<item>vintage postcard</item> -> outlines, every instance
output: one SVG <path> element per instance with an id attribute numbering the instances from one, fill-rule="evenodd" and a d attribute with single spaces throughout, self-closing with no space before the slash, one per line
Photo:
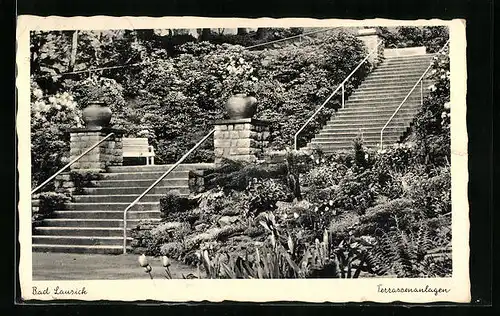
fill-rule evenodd
<path id="1" fill-rule="evenodd" d="M 17 31 L 17 118 L 19 189 L 19 272 L 22 300 L 140 301 L 153 300 L 170 302 L 223 301 L 271 302 L 278 301 L 329 302 L 470 302 L 469 227 L 466 109 L 466 41 L 464 20 L 372 20 L 169 17 L 55 17 L 19 16 Z"/>

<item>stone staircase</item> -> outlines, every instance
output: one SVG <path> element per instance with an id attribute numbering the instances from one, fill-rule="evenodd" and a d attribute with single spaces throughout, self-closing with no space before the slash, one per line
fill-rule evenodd
<path id="1" fill-rule="evenodd" d="M 370 148 L 378 148 L 380 141 L 380 131 L 429 65 L 433 56 L 420 49 L 400 56 L 393 54 L 385 59 L 363 82 L 348 98 L 343 109 L 340 109 L 311 141 L 307 146 L 309 149 L 318 148 L 326 153 L 330 153 L 342 150 L 351 150 L 353 146 L 353 141 L 358 135 L 362 137 L 364 145 Z M 397 143 L 404 136 L 418 111 L 421 106 L 421 90 L 419 84 L 384 132 L 384 145 Z M 423 86 L 424 98 L 428 90 L 429 82 L 424 80 Z"/>
<path id="2" fill-rule="evenodd" d="M 33 251 L 44 252 L 87 253 L 118 254 L 123 252 L 123 210 L 165 172 L 169 169 L 172 165 L 154 165 L 152 166 L 133 166 L 109 167 L 108 172 L 102 174 L 102 179 L 94 181 L 92 187 L 83 188 L 82 194 L 74 194 L 71 203 L 66 204 L 65 209 L 55 210 L 50 218 L 44 219 L 41 225 L 35 228 L 32 238 Z M 213 164 L 206 163 L 202 164 L 181 164 L 164 179 L 134 207 L 128 213 L 127 227 L 132 228 L 142 220 L 160 221 L 160 198 L 169 191 L 176 190 L 185 195 L 190 194 L 189 181 L 189 172 L 195 170 L 202 170 L 213 168 Z"/>

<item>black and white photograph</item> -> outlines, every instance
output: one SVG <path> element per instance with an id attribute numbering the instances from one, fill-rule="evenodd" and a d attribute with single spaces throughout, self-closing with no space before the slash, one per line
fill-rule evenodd
<path id="1" fill-rule="evenodd" d="M 62 298 L 94 300 L 109 286 L 116 290 L 105 292 L 112 298 L 173 300 L 202 300 L 242 299 L 246 293 L 236 293 L 227 284 L 249 289 L 248 300 L 265 300 L 262 296 L 275 294 L 282 300 L 308 300 L 300 292 L 304 286 L 317 287 L 308 293 L 312 301 L 468 301 L 468 215 L 466 169 L 467 134 L 465 127 L 465 30 L 460 20 L 398 21 L 385 20 L 343 21 L 268 19 L 193 19 L 153 20 L 147 28 L 147 18 L 136 18 L 135 22 L 100 17 L 100 23 L 90 23 L 90 18 L 30 18 L 20 38 L 17 86 L 20 91 L 18 121 L 19 149 L 25 159 L 18 162 L 23 194 L 19 206 L 23 298 L 47 300 Z M 291 291 L 258 293 L 267 284 Z M 150 290 L 135 291 L 136 284 Z M 116 292 L 128 286 L 127 295 Z"/>

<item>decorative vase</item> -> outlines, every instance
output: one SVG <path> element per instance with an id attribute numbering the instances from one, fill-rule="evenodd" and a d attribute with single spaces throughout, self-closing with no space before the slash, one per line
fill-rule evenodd
<path id="1" fill-rule="evenodd" d="M 100 127 L 100 128 L 108 126 L 110 122 L 112 114 L 111 109 L 107 106 L 106 106 L 105 102 L 98 101 L 94 101 L 89 103 L 89 105 L 83 110 L 82 114 L 82 118 L 85 123 L 87 128 L 96 128 Z"/>
<path id="2" fill-rule="evenodd" d="M 255 97 L 248 96 L 243 93 L 238 93 L 228 99 L 225 105 L 226 110 L 230 119 L 237 119 L 252 118 L 256 112 L 257 106 L 257 101 Z"/>

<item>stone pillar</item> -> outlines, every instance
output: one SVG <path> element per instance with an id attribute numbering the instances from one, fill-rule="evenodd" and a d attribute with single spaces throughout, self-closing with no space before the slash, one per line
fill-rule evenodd
<path id="1" fill-rule="evenodd" d="M 245 118 L 243 119 L 234 119 L 217 121 L 215 124 L 214 143 L 215 159 L 215 164 L 219 165 L 223 158 L 249 162 L 254 162 L 263 157 L 264 149 L 268 146 L 270 134 L 269 123 L 265 121 L 258 120 L 251 118 Z"/>
<path id="2" fill-rule="evenodd" d="M 70 134 L 70 160 L 74 159 L 86 150 L 104 138 L 110 133 L 115 134 L 101 143 L 69 167 L 72 171 L 89 172 L 89 171 L 98 172 L 104 172 L 108 166 L 117 166 L 122 165 L 123 157 L 122 136 L 124 131 L 110 128 L 94 127 L 90 128 L 73 128 L 69 130 Z"/>
<path id="3" fill-rule="evenodd" d="M 364 42 L 367 48 L 370 53 L 377 45 L 383 38 L 379 34 L 377 30 L 373 28 L 368 29 L 362 29 L 358 31 L 358 39 Z M 383 60 L 384 56 L 384 45 L 382 42 L 378 48 L 377 53 L 372 54 L 368 59 L 372 64 L 377 65 Z"/>

